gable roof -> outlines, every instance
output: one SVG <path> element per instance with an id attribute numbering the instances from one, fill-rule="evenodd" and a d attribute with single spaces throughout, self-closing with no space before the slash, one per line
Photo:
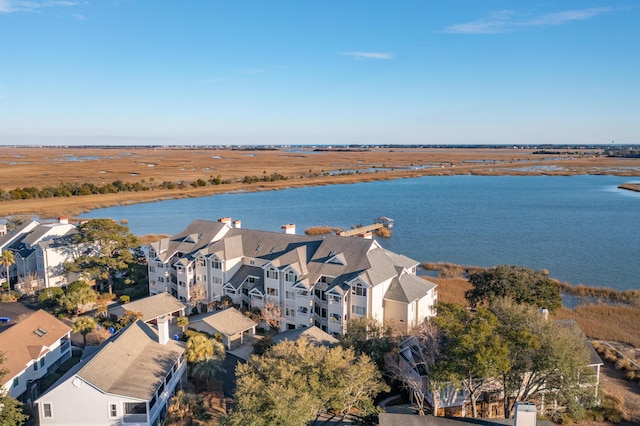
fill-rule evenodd
<path id="1" fill-rule="evenodd" d="M 255 327 L 257 324 L 235 308 L 231 307 L 222 311 L 208 315 L 192 323 L 193 327 L 197 327 L 197 323 L 202 323 L 206 324 L 225 336 L 232 336 Z"/>
<path id="2" fill-rule="evenodd" d="M 170 294 L 165 292 L 157 294 L 122 305 L 117 306 L 108 310 L 109 314 L 118 316 L 119 317 L 125 314 L 125 310 L 127 311 L 138 312 L 142 313 L 142 321 L 147 322 L 164 315 L 168 315 L 178 311 L 184 310 L 186 306 Z"/>
<path id="3" fill-rule="evenodd" d="M 49 351 L 49 347 L 71 332 L 70 327 L 50 314 L 43 310 L 38 310 L 20 322 L 0 333 L 0 352 L 4 353 L 3 369 L 7 370 L 4 383 L 21 373 L 31 361 L 36 360 L 41 356 Z"/>
<path id="4" fill-rule="evenodd" d="M 399 277 L 393 279 L 387 291 L 384 296 L 384 299 L 406 303 L 410 303 L 416 300 L 421 299 L 427 295 L 429 291 L 435 288 L 436 284 L 425 279 L 411 274 L 402 273 Z"/>
<path id="5" fill-rule="evenodd" d="M 120 395 L 145 400 L 150 400 L 158 387 L 167 375 L 184 351 L 183 343 L 172 340 L 163 345 L 158 342 L 158 334 L 150 325 L 138 320 L 122 330 L 106 341 L 98 352 L 74 374 L 105 393 Z"/>
<path id="6" fill-rule="evenodd" d="M 287 330 L 276 335 L 272 339 L 273 344 L 276 344 L 286 340 L 293 341 L 298 340 L 301 336 L 305 336 L 310 342 L 319 345 L 330 346 L 334 346 L 339 343 L 338 339 L 327 333 L 315 326 L 300 328 L 291 330 Z"/>

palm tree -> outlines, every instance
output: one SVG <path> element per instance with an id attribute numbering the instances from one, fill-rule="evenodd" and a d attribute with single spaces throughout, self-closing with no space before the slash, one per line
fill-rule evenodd
<path id="1" fill-rule="evenodd" d="M 208 358 L 203 361 L 199 362 L 193 367 L 192 372 L 193 377 L 199 380 L 205 380 L 207 387 L 207 391 L 211 392 L 210 385 L 213 379 L 218 372 L 224 371 L 223 362 L 223 358 Z"/>
<path id="2" fill-rule="evenodd" d="M 78 332 L 82 334 L 83 338 L 83 346 L 86 347 L 86 335 L 97 328 L 97 323 L 94 318 L 88 316 L 84 316 L 78 318 L 74 323 L 72 328 L 74 332 Z"/>
<path id="3" fill-rule="evenodd" d="M 0 257 L 0 263 L 5 266 L 6 270 L 6 274 L 7 290 L 11 289 L 10 288 L 10 266 L 15 263 L 14 253 L 10 250 L 4 250 L 3 252 L 2 250 L 2 254 Z"/>
<path id="4" fill-rule="evenodd" d="M 189 325 L 189 318 L 185 316 L 181 316 L 177 318 L 177 325 L 181 327 L 182 331 L 183 334 L 185 330 L 185 327 Z"/>

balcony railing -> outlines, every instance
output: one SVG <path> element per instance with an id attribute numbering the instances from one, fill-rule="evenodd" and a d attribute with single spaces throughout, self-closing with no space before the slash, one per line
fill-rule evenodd
<path id="1" fill-rule="evenodd" d="M 125 414 L 123 417 L 123 422 L 126 423 L 147 423 L 148 421 L 147 414 Z"/>

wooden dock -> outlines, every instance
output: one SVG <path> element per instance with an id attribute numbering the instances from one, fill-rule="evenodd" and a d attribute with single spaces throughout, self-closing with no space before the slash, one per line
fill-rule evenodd
<path id="1" fill-rule="evenodd" d="M 338 232 L 338 235 L 343 236 L 357 236 L 369 233 L 374 231 L 380 228 L 385 227 L 385 225 L 381 223 L 377 223 L 345 231 Z"/>

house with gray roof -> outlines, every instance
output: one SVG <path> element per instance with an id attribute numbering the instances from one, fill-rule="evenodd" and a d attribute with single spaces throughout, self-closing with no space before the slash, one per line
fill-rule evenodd
<path id="1" fill-rule="evenodd" d="M 417 261 L 383 248 L 376 240 L 357 237 L 296 235 L 291 226 L 283 227 L 284 232 L 270 232 L 239 228 L 226 218 L 217 222 L 196 220 L 180 233 L 151 244 L 148 253 L 150 295 L 167 291 L 187 305 L 203 307 L 226 296 L 244 308 L 277 309 L 281 317 L 280 331 L 315 326 L 335 336 L 343 334 L 349 319 L 368 317 L 383 321 L 391 320 L 405 325 L 408 330 L 436 313 L 433 308 L 437 300 L 436 285 L 416 275 Z"/>
<path id="2" fill-rule="evenodd" d="M 286 340 L 291 341 L 295 341 L 303 337 L 307 339 L 308 341 L 317 345 L 321 345 L 331 347 L 339 345 L 339 340 L 333 336 L 323 331 L 319 328 L 315 326 L 312 326 L 307 328 L 301 328 L 284 331 L 272 337 L 272 342 L 274 345 Z"/>
<path id="3" fill-rule="evenodd" d="M 140 319 L 144 322 L 151 322 L 155 323 L 159 318 L 166 316 L 184 316 L 186 306 L 168 293 L 159 293 L 159 294 L 143 298 L 126 304 L 118 305 L 108 309 L 108 314 L 114 321 L 125 315 L 126 311 L 141 313 Z"/>
<path id="4" fill-rule="evenodd" d="M 9 269 L 11 282 L 17 284 L 16 290 L 28 293 L 40 288 L 63 285 L 68 283 L 63 263 L 72 258 L 74 250 L 68 251 L 69 245 L 76 246 L 67 238 L 77 232 L 76 227 L 68 222 L 67 218 L 61 218 L 56 222 L 41 223 L 34 220 L 28 221 L 11 233 L 0 236 L 0 251 L 9 250 L 14 253 L 14 263 Z M 0 281 L 4 281 L 6 273 L 3 269 L 0 273 Z M 61 250 L 59 245 L 54 243 L 64 241 L 65 248 Z"/>
<path id="5" fill-rule="evenodd" d="M 36 400 L 40 425 L 104 425 L 129 424 L 141 426 L 157 425 L 165 417 L 168 403 L 186 372 L 186 362 L 183 358 L 184 343 L 169 339 L 168 317 L 158 319 L 158 330 L 139 320 L 117 333 L 104 343 L 98 350 L 75 366 L 56 382 L 54 386 Z"/>
<path id="6" fill-rule="evenodd" d="M 223 338 L 226 348 L 231 349 L 232 341 L 239 341 L 241 345 L 244 341 L 245 333 L 248 333 L 249 337 L 255 336 L 256 327 L 258 324 L 233 307 L 221 311 L 208 314 L 189 324 L 189 329 L 203 332 L 212 336 L 219 333 Z"/>

